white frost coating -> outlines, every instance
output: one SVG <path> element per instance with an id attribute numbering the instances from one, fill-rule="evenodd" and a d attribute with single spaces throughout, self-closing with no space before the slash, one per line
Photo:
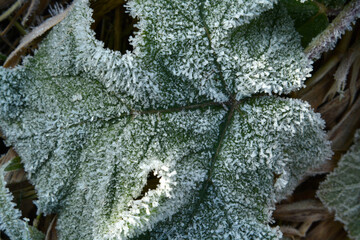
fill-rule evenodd
<path id="1" fill-rule="evenodd" d="M 35 28 L 23 38 L 21 40 L 20 44 L 12 52 L 7 58 L 4 64 L 4 66 L 5 66 L 15 58 L 31 43 L 37 38 L 41 36 L 55 25 L 64 19 L 72 8 L 71 4 L 66 10 L 59 13 L 55 16 L 49 18 L 41 24 Z M 28 14 L 29 13 L 31 8 L 35 8 L 35 6 L 30 6 L 28 10 Z M 32 1 L 31 4 L 32 5 L 36 3 L 36 1 Z M 26 15 L 23 19 L 23 21 L 27 19 Z"/>
<path id="2" fill-rule="evenodd" d="M 5 119 L 15 119 L 19 115 L 21 111 L 21 107 L 22 107 L 24 103 L 24 99 L 21 93 L 21 81 L 19 81 L 21 78 L 21 74 L 15 75 L 9 70 L 3 69 L 0 73 L 0 83 L 1 81 L 0 90 L 0 109 L 1 117 Z"/>
<path id="3" fill-rule="evenodd" d="M 215 143 L 218 132 L 218 127 L 224 116 L 224 111 L 194 111 L 174 113 L 163 115 L 159 119 L 156 115 L 144 116 L 138 116 L 133 120 L 127 119 L 115 123 L 103 128 L 103 132 L 97 134 L 97 138 L 89 141 L 80 158 L 83 163 L 78 170 L 80 175 L 76 187 L 76 191 L 68 197 L 69 207 L 60 214 L 58 226 L 60 237 L 74 239 L 124 239 L 152 228 L 157 222 L 166 218 L 177 212 L 185 204 L 191 200 L 193 194 L 197 192 L 200 184 L 206 176 L 209 159 L 213 153 L 212 147 Z M 150 190 L 141 199 L 136 200 L 146 182 L 146 177 L 151 170 L 160 177 L 160 183 L 155 190 Z M 83 231 L 77 231 L 80 226 Z"/>
<path id="4" fill-rule="evenodd" d="M 340 160 L 336 169 L 328 175 L 326 180 L 322 182 L 317 193 L 317 195 L 330 211 L 335 211 L 335 219 L 345 224 L 345 228 L 348 232 L 350 237 L 355 240 L 360 240 L 360 204 L 359 200 L 360 192 L 360 130 L 356 131 L 354 145 L 349 150 Z"/>
<path id="5" fill-rule="evenodd" d="M 151 47 L 147 46 L 144 48 L 145 43 L 141 32 L 132 42 L 135 48 L 133 53 L 128 52 L 122 55 L 118 52 L 103 48 L 103 43 L 95 39 L 95 33 L 89 28 L 92 22 L 91 15 L 92 10 L 87 6 L 86 1 L 83 1 L 76 6 L 74 11 L 80 12 L 83 14 L 73 15 L 63 22 L 64 27 L 61 31 L 69 31 L 74 32 L 74 39 L 69 39 L 69 41 L 75 41 L 76 47 L 76 65 L 90 77 L 97 79 L 104 84 L 109 91 L 119 94 L 120 93 L 130 96 L 144 108 L 152 107 L 153 108 L 163 107 L 171 105 L 182 105 L 198 101 L 199 96 L 212 96 L 212 92 L 218 93 L 218 86 L 214 86 L 210 89 L 206 90 L 197 90 L 191 83 L 194 77 L 199 78 L 199 75 L 193 76 L 197 71 L 188 71 L 190 75 L 186 74 L 180 77 L 170 71 L 169 64 L 166 59 L 162 59 L 156 51 L 156 46 L 155 42 L 160 40 L 164 42 L 160 47 L 165 52 L 167 47 L 163 47 L 168 43 L 161 39 L 151 39 Z M 191 42 L 182 47 L 185 52 L 193 45 L 199 46 L 202 44 L 197 42 Z M 200 35 L 193 33 L 196 27 L 192 25 L 192 29 L 189 29 L 187 34 L 182 33 L 182 35 Z M 151 5 L 155 11 L 160 3 L 157 1 Z M 142 19 L 139 24 L 138 28 L 146 24 L 146 19 Z M 216 99 L 222 101 L 226 100 L 226 96 L 222 95 Z M 147 36 L 157 38 L 162 32 L 157 29 L 156 36 Z M 167 23 L 176 22 L 173 15 L 171 20 Z M 204 61 L 208 60 L 212 56 L 206 55 Z M 165 24 L 162 31 L 167 28 L 173 29 Z M 189 51 L 187 58 L 190 58 L 193 53 Z M 200 47 L 198 51 L 209 51 Z M 198 62 L 194 62 L 188 61 L 192 64 L 199 64 Z M 175 40 L 171 33 L 169 37 Z M 165 54 L 175 54 L 170 51 Z"/>
<path id="6" fill-rule="evenodd" d="M 224 41 L 217 52 L 217 60 L 221 66 L 224 78 L 227 86 L 232 86 L 238 100 L 250 96 L 255 93 L 263 92 L 269 94 L 285 94 L 303 87 L 303 83 L 308 76 L 309 78 L 312 68 L 311 63 L 303 53 L 299 36 L 294 29 L 292 21 L 290 17 L 286 15 L 286 10 L 280 6 L 276 8 L 264 13 L 248 24 L 240 27 L 232 31 Z"/>
<path id="7" fill-rule="evenodd" d="M 340 13 L 324 31 L 313 39 L 305 50 L 308 58 L 311 59 L 316 60 L 321 57 L 321 54 L 325 52 L 334 48 L 336 43 L 347 30 L 351 30 L 352 26 L 355 22 L 360 16 L 360 1 L 356 0 L 353 0 L 349 3 L 348 3 Z"/>
<path id="8" fill-rule="evenodd" d="M 33 57 L 27 57 L 22 66 L 11 70 L 0 68 L 0 124 L 8 143 L 12 144 L 21 157 L 30 180 L 35 186 L 39 198 L 36 202 L 39 211 L 47 214 L 55 212 L 59 215 L 57 226 L 59 239 L 144 239 L 144 234 L 151 239 L 280 239 L 279 229 L 269 227 L 271 212 L 275 202 L 290 193 L 305 170 L 317 164 L 330 155 L 329 145 L 322 130 L 323 122 L 303 102 L 272 97 L 241 100 L 244 102 L 224 102 L 235 97 L 239 99 L 257 92 L 284 93 L 301 86 L 304 78 L 309 72 L 308 62 L 301 53 L 298 36 L 287 21 L 286 12 L 277 13 L 281 7 L 265 12 L 273 6 L 273 1 L 260 0 L 254 1 L 167 1 L 133 0 L 128 3 L 133 15 L 140 16 L 139 31 L 132 41 L 135 48 L 133 53 L 122 54 L 104 48 L 90 29 L 91 13 L 86 0 L 77 0 L 68 16 L 50 32 Z M 147 178 L 150 172 L 161 179 L 153 187 Z M 249 53 L 265 52 L 258 57 Z M 219 14 L 225 22 L 218 22 Z"/>
<path id="9" fill-rule="evenodd" d="M 208 23 L 209 29 L 212 35 L 220 36 L 222 35 L 224 39 L 228 35 L 230 30 L 242 25 L 247 24 L 252 20 L 257 17 L 263 12 L 272 8 L 275 3 L 277 3 L 277 0 L 258 0 L 254 1 L 234 0 L 218 0 L 212 1 L 206 0 L 208 1 L 204 1 L 203 12 L 204 10 L 204 20 Z"/>
<path id="10" fill-rule="evenodd" d="M 330 142 L 321 140 L 326 138 L 325 133 L 320 129 L 324 128 L 325 124 L 320 115 L 313 112 L 308 104 L 299 100 L 266 97 L 248 101 L 244 104 L 240 106 L 240 114 L 236 114 L 234 117 L 233 127 L 235 128 L 225 141 L 224 148 L 221 155 L 227 168 L 235 168 L 237 174 L 233 173 L 234 177 L 248 174 L 250 176 L 259 171 L 270 170 L 278 176 L 275 183 L 275 198 L 278 201 L 290 194 L 302 176 L 310 166 L 308 165 L 316 166 L 324 161 L 322 160 L 331 158 Z M 259 183 L 258 187 L 264 189 L 261 191 L 265 193 L 267 188 L 266 183 Z M 272 199 L 269 193 L 269 195 L 263 199 L 268 201 Z M 273 176 L 269 176 L 272 181 L 267 183 L 272 186 Z M 258 181 L 249 181 L 244 177 L 244 181 L 255 183 Z M 233 159 L 243 159 L 243 161 L 236 161 Z M 226 167 L 219 167 L 220 170 Z"/>
<path id="11" fill-rule="evenodd" d="M 131 1 L 128 3 L 132 14 L 142 20 L 138 25 L 140 32 L 133 40 L 135 48 L 135 54 L 144 53 L 152 54 L 156 59 L 169 68 L 172 74 L 187 79 L 194 87 L 198 89 L 200 94 L 203 94 L 216 101 L 227 101 L 227 95 L 231 92 L 233 76 L 222 76 L 222 67 L 218 63 L 219 52 L 226 48 L 230 47 L 224 38 L 228 38 L 231 31 L 237 27 L 245 24 L 273 6 L 274 1 L 266 1 L 262 0 L 256 1 L 229 0 L 223 1 L 177 1 L 173 2 L 164 0 L 158 1 L 146 0 L 148 1 Z"/>
<path id="12" fill-rule="evenodd" d="M 186 205 L 181 212 L 155 227 L 150 239 L 278 239 L 281 234 L 278 229 L 271 229 L 266 223 L 271 221 L 271 214 L 276 202 L 284 198 L 291 193 L 300 179 L 311 166 L 315 167 L 331 156 L 330 143 L 324 140 L 325 134 L 321 129 L 325 126 L 319 115 L 312 112 L 308 104 L 298 100 L 269 97 L 263 97 L 243 102 L 236 113 L 223 142 L 221 150 L 212 170 L 211 184 L 205 191 L 206 197 L 201 198 L 194 197 L 192 202 Z M 280 176 L 275 178 L 275 174 Z"/>
<path id="13" fill-rule="evenodd" d="M 199 93 L 217 101 L 226 101 L 227 97 L 222 88 L 221 82 L 215 80 L 218 74 L 214 61 L 213 51 L 206 36 L 200 13 L 200 1 L 165 1 L 167 0 L 153 1 L 130 1 L 128 4 L 133 15 L 141 19 L 138 25 L 140 32 L 132 39 L 132 43 L 135 47 L 134 53 L 146 62 L 147 67 L 151 69 L 151 62 L 163 65 L 167 68 L 168 74 L 176 76 L 193 88 L 198 89 Z"/>
<path id="14" fill-rule="evenodd" d="M 10 192 L 6 187 L 6 183 L 4 178 L 5 172 L 4 170 L 9 163 L 0 166 L 0 230 L 5 232 L 12 240 L 24 240 L 22 239 L 31 240 L 40 240 L 44 238 L 43 234 L 36 229 L 31 226 L 24 220 L 20 220 L 21 214 L 20 210 L 16 209 L 16 203 L 12 202 L 13 198 Z"/>

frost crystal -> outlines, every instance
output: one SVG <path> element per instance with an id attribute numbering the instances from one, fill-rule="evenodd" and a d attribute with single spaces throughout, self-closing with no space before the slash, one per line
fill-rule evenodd
<path id="1" fill-rule="evenodd" d="M 44 238 L 43 234 L 33 227 L 29 225 L 25 220 L 20 220 L 21 212 L 17 209 L 15 209 L 15 203 L 11 202 L 13 198 L 9 190 L 5 187 L 6 183 L 4 179 L 4 174 L 5 174 L 4 170 L 8 164 L 5 164 L 0 167 L 0 201 L 1 205 L 0 210 L 0 230 L 2 230 L 12 239 L 19 239 L 39 240 Z"/>
<path id="2" fill-rule="evenodd" d="M 358 130 L 355 139 L 356 139 L 355 143 L 345 155 L 341 159 L 336 169 L 328 175 L 327 179 L 321 184 L 317 193 L 318 196 L 321 200 L 330 210 L 335 211 L 336 219 L 345 224 L 345 227 L 352 239 L 359 240 L 360 238 L 360 201 L 359 203 L 360 195 L 360 130 Z"/>
<path id="3" fill-rule="evenodd" d="M 300 87 L 311 69 L 310 63 L 302 52 L 300 41 L 284 8 L 273 1 L 260 0 L 252 1 L 197 1 L 135 0 L 127 2 L 132 15 L 139 18 L 138 34 L 131 40 L 135 51 L 122 54 L 104 48 L 91 31 L 91 11 L 86 0 L 77 0 L 67 17 L 51 31 L 33 57 L 27 57 L 22 65 L 12 70 L 0 68 L 0 123 L 8 144 L 12 144 L 21 157 L 30 180 L 34 184 L 38 194 L 37 206 L 40 213 L 58 213 L 58 233 L 60 239 L 279 239 L 281 231 L 268 225 L 275 202 L 283 198 L 290 193 L 306 170 L 320 163 L 331 155 L 330 147 L 323 131 L 324 123 L 305 102 L 271 96 L 251 97 L 255 93 L 277 94 L 289 92 Z M 158 180 L 156 186 L 145 191 L 152 173 Z"/>
<path id="4" fill-rule="evenodd" d="M 308 57 L 315 60 L 321 57 L 321 54 L 335 47 L 336 43 L 347 30 L 351 30 L 352 26 L 355 22 L 360 16 L 360 1 L 356 0 L 352 0 L 346 5 L 344 9 L 333 21 L 323 32 L 313 39 L 309 46 L 305 50 Z"/>

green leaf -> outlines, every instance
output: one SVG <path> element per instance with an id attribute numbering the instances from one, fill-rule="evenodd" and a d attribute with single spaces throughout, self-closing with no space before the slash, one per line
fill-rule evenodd
<path id="1" fill-rule="evenodd" d="M 306 102 L 272 96 L 251 96 L 260 93 L 287 93 L 300 88 L 311 70 L 310 62 L 301 50 L 300 38 L 282 5 L 274 6 L 272 1 L 166 1 L 135 0 L 128 3 L 132 15 L 139 18 L 139 31 L 131 41 L 135 51 L 122 54 L 104 48 L 91 31 L 91 11 L 86 0 L 77 0 L 68 16 L 50 32 L 33 57 L 27 57 L 21 67 L 0 70 L 0 124 L 9 144 L 14 145 L 37 192 L 37 211 L 47 214 L 56 212 L 58 216 L 57 228 L 60 239 L 215 239 L 278 239 L 281 235 L 279 228 L 270 228 L 271 214 L 276 202 L 290 194 L 304 173 L 331 156 L 330 146 L 323 131 L 324 123 Z"/>
<path id="2" fill-rule="evenodd" d="M 322 149 L 314 148 L 313 135 L 321 138 L 317 129 L 320 123 L 315 113 L 308 112 L 308 106 L 300 101 L 268 97 L 249 99 L 240 105 L 234 115 L 221 145 L 219 153 L 207 178 L 198 193 L 196 193 L 180 212 L 172 216 L 170 220 L 161 222 L 154 227 L 152 232 L 147 234 L 149 239 L 176 239 L 180 237 L 188 239 L 278 239 L 279 232 L 262 223 L 269 222 L 272 210 L 266 206 L 274 206 L 275 202 L 287 196 L 296 185 L 300 178 L 299 173 L 305 171 L 308 166 L 305 162 L 310 158 L 321 159 Z M 273 174 L 280 175 L 275 181 Z M 144 235 L 136 239 L 147 239 Z M 304 155 L 299 156 L 299 148 Z"/>
<path id="3" fill-rule="evenodd" d="M 282 1 L 286 8 L 289 14 L 294 21 L 294 25 L 297 31 L 301 36 L 301 43 L 304 48 L 311 42 L 311 40 L 323 31 L 327 27 L 329 23 L 328 19 L 324 10 L 319 7 L 319 5 L 312 1 L 308 1 L 304 3 L 300 3 L 299 1 L 295 0 L 285 0 L 287 1 Z"/>
<path id="4" fill-rule="evenodd" d="M 342 36 L 345 32 L 352 29 L 353 24 L 360 16 L 360 1 L 356 0 L 351 0 L 341 11 L 325 30 L 315 37 L 309 44 L 304 51 L 309 58 L 315 60 L 320 58 L 321 54 L 325 52 L 334 48 L 337 42 Z"/>
<path id="5" fill-rule="evenodd" d="M 345 5 L 345 3 L 348 1 L 344 0 L 318 0 L 318 2 L 322 3 L 326 6 L 332 8 L 338 9 Z"/>
<path id="6" fill-rule="evenodd" d="M 0 60 L 5 61 L 7 58 L 7 56 L 1 53 L 0 54 Z"/>
<path id="7" fill-rule="evenodd" d="M 14 158 L 13 158 L 4 170 L 5 171 L 14 171 L 19 169 L 23 169 L 23 164 L 21 163 L 21 159 L 20 157 L 16 157 Z"/>
<path id="8" fill-rule="evenodd" d="M 6 187 L 6 183 L 4 178 L 5 170 L 9 166 L 9 162 L 7 164 L 0 166 L 0 201 L 1 205 L 0 210 L 0 230 L 5 232 L 10 239 L 19 240 L 23 239 L 36 240 L 40 240 L 44 239 L 44 235 L 38 230 L 32 226 L 29 225 L 25 219 L 23 220 L 20 219 L 21 213 L 16 207 L 15 209 L 16 205 L 13 201 L 12 203 L 13 197 L 10 192 Z"/>
<path id="9" fill-rule="evenodd" d="M 360 160 L 360 131 L 358 130 L 356 134 L 354 145 L 350 149 L 340 160 L 336 169 L 328 175 L 326 180 L 322 182 L 317 193 L 317 194 L 320 199 L 328 208 L 330 210 L 335 212 L 336 219 L 345 224 L 345 228 L 348 232 L 350 237 L 353 239 L 360 240 Z"/>

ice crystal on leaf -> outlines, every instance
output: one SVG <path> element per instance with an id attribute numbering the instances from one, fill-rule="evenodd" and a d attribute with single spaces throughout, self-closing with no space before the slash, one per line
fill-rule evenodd
<path id="1" fill-rule="evenodd" d="M 5 187 L 6 183 L 4 179 L 4 170 L 8 164 L 6 164 L 0 167 L 0 201 L 1 205 L 0 210 L 0 230 L 6 230 L 7 235 L 12 239 L 28 239 L 39 240 L 44 238 L 43 234 L 34 227 L 27 224 L 26 221 L 20 220 L 21 214 L 19 210 L 15 208 L 15 203 L 11 202 L 13 198 L 9 190 Z"/>
<path id="2" fill-rule="evenodd" d="M 30 180 L 35 186 L 39 198 L 36 202 L 39 212 L 58 214 L 58 233 L 61 239 L 278 239 L 281 235 L 279 229 L 268 226 L 275 203 L 290 193 L 306 170 L 320 163 L 332 154 L 323 129 L 324 123 L 308 104 L 302 101 L 271 96 L 250 96 L 257 93 L 276 94 L 287 93 L 302 86 L 311 69 L 310 63 L 302 52 L 300 40 L 284 8 L 273 1 L 260 0 L 254 1 L 202 1 L 132 0 L 127 3 L 132 15 L 139 18 L 138 34 L 131 40 L 135 51 L 122 54 L 104 48 L 90 29 L 91 11 L 86 0 L 76 0 L 70 14 L 51 31 L 33 57 L 25 58 L 22 66 L 0 70 L 0 124 L 9 144 L 12 144 L 21 157 Z M 149 173 L 154 174 L 160 183 L 143 193 Z"/>
<path id="3" fill-rule="evenodd" d="M 326 180 L 322 182 L 317 193 L 318 196 L 321 200 L 331 211 L 335 211 L 336 219 L 345 224 L 345 228 L 348 232 L 350 237 L 356 240 L 360 240 L 360 201 L 359 203 L 360 194 L 360 130 L 357 130 L 354 144 L 350 149 L 341 159 L 337 167 L 333 172 L 329 174 Z"/>

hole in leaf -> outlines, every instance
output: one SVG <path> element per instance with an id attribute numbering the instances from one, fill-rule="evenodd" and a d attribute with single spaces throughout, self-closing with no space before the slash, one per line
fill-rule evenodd
<path id="1" fill-rule="evenodd" d="M 130 36 L 133 36 L 135 30 L 134 24 L 136 24 L 137 20 L 131 17 L 128 11 L 125 6 L 125 0 L 98 0 L 92 2 L 91 6 L 94 11 L 93 14 L 93 18 L 95 21 L 92 27 L 96 34 L 96 38 L 104 43 L 105 47 L 113 50 L 120 51 L 123 55 L 128 50 L 132 52 L 133 48 L 129 41 Z"/>
<path id="2" fill-rule="evenodd" d="M 145 186 L 143 188 L 140 195 L 135 199 L 133 200 L 139 200 L 143 198 L 148 191 L 156 189 L 160 182 L 161 177 L 159 177 L 154 174 L 154 170 L 153 170 L 148 174 L 147 178 L 147 182 Z"/>
<path id="3" fill-rule="evenodd" d="M 6 234 L 0 231 L 0 239 L 5 240 L 10 240 L 10 238 L 6 235 L 4 235 Z"/>
<path id="4" fill-rule="evenodd" d="M 4 143 L 2 138 L 0 138 L 0 156 L 7 153 L 9 149 Z"/>
<path id="5" fill-rule="evenodd" d="M 273 173 L 273 184 L 277 183 L 275 182 L 282 176 L 279 174 Z"/>
<path id="6" fill-rule="evenodd" d="M 34 186 L 27 180 L 19 182 L 6 185 L 11 192 L 14 198 L 13 200 L 16 204 L 18 209 L 20 210 L 22 214 L 22 218 L 26 217 L 26 218 L 30 219 L 31 223 L 36 216 L 36 207 L 33 203 L 33 201 L 38 199 L 37 196 Z M 21 173 L 25 174 L 22 170 Z M 20 174 L 19 171 L 18 174 Z"/>

